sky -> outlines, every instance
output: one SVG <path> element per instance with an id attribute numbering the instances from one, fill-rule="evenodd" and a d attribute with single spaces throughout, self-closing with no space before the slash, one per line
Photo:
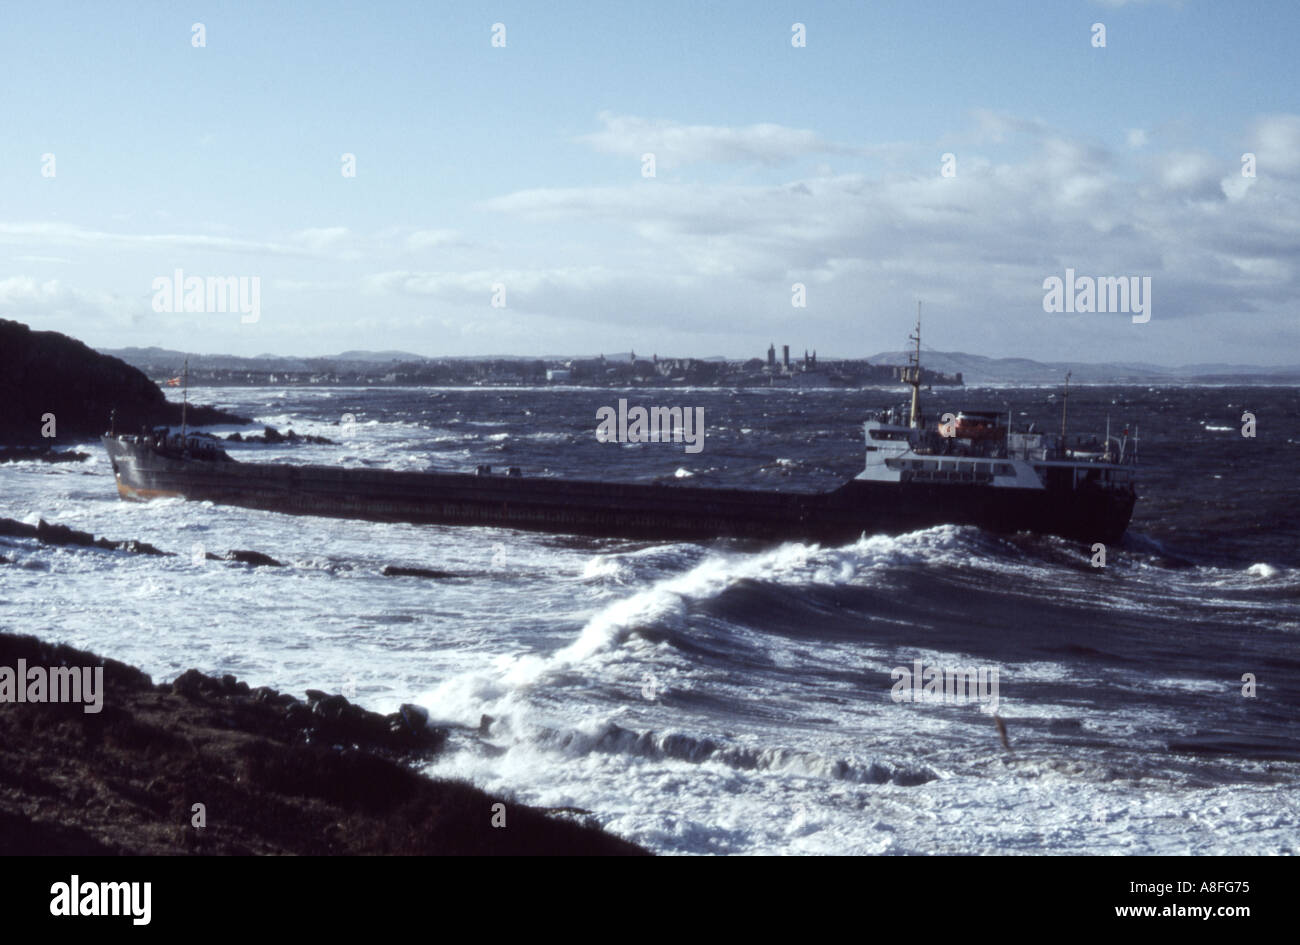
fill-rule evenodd
<path id="1" fill-rule="evenodd" d="M 1300 2 L 1095 0 L 799 2 L 266 3 L 12 4 L 0 10 L 0 315 L 106 348 L 153 345 L 199 353 L 321 355 L 354 349 L 410 351 L 429 356 L 556 355 L 765 356 L 769 342 L 833 359 L 904 348 L 921 300 L 926 347 L 992 356 L 1085 361 L 1300 363 Z M 1127 312 L 1045 312 L 1045 280 L 1150 277 L 1149 321 Z M 183 281 L 246 280 L 243 310 L 200 292 L 173 312 L 177 270 Z"/>

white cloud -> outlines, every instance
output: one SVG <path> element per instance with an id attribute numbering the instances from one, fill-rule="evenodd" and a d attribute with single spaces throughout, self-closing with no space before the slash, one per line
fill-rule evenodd
<path id="1" fill-rule="evenodd" d="M 600 286 L 610 286 L 618 283 L 620 274 L 598 266 L 544 269 L 518 269 L 426 272 L 401 270 L 376 273 L 365 278 L 364 287 L 370 291 L 410 295 L 489 304 L 495 284 L 506 286 L 507 305 L 513 304 L 512 300 L 525 300 L 542 292 L 554 290 L 581 292 Z"/>
<path id="2" fill-rule="evenodd" d="M 975 152 L 963 159 L 953 180 L 933 174 L 812 176 L 783 184 L 707 186 L 658 180 L 613 187 L 531 189 L 487 200 L 485 208 L 538 224 L 603 227 L 613 243 L 621 239 L 643 246 L 641 279 L 679 286 L 684 301 L 668 310 L 701 312 L 751 326 L 756 308 L 775 321 L 787 317 L 789 282 L 797 280 L 822 286 L 800 321 L 827 328 L 869 299 L 911 294 L 951 299 L 954 305 L 1000 315 L 1007 325 L 1042 326 L 1042 279 L 1069 266 L 1082 273 L 1153 275 L 1160 319 L 1243 311 L 1272 311 L 1297 290 L 1292 259 L 1300 248 L 1296 186 L 1280 177 L 1224 197 L 1225 156 L 1185 150 L 1153 155 L 1143 166 L 1128 166 L 1104 147 L 1045 129 L 1042 125 L 977 114 L 975 133 L 988 138 L 1016 130 L 1034 134 L 1034 150 L 1012 162 L 996 163 Z M 1300 122 L 1283 115 L 1260 124 L 1256 134 L 1259 150 L 1283 168 L 1293 141 L 1300 145 Z M 639 281 L 618 278 L 564 296 L 565 311 L 606 312 Z"/>
<path id="3" fill-rule="evenodd" d="M 1252 137 L 1253 148 L 1257 158 L 1257 174 L 1261 176 L 1270 175 L 1295 175 L 1300 173 L 1300 115 L 1273 115 L 1261 119 L 1256 123 Z"/>
<path id="4" fill-rule="evenodd" d="M 31 254 L 56 256 L 67 244 L 100 252 L 76 252 L 79 273 L 106 259 L 126 274 L 121 294 L 148 309 L 147 287 L 158 257 L 178 247 L 194 252 L 160 269 L 217 270 L 203 255 L 236 252 L 256 256 L 267 287 L 282 290 L 256 330 L 282 330 L 284 351 L 324 331 L 339 334 L 363 324 L 423 326 L 441 339 L 449 323 L 482 351 L 504 350 L 513 338 L 556 352 L 643 345 L 698 354 L 680 339 L 692 333 L 749 345 L 757 335 L 797 333 L 826 352 L 857 343 L 864 326 L 906 324 L 917 296 L 948 325 L 934 346 L 1055 358 L 1067 340 L 1084 356 L 1105 357 L 1122 347 L 1133 360 L 1197 360 L 1172 346 L 1163 324 L 1185 325 L 1184 350 L 1197 344 L 1210 317 L 1293 334 L 1293 301 L 1300 293 L 1300 116 L 1268 115 L 1241 130 L 1239 143 L 1166 151 L 1137 128 L 1111 149 L 1029 119 L 982 110 L 943 148 L 929 141 L 892 151 L 883 171 L 846 157 L 838 174 L 814 158 L 794 172 L 743 173 L 720 185 L 682 174 L 612 186 L 535 188 L 503 193 L 472 208 L 500 216 L 481 232 L 511 234 L 500 243 L 441 225 L 394 226 L 363 234 L 341 225 L 293 230 L 273 239 L 231 232 L 172 235 L 113 234 L 64 224 L 0 224 L 0 240 Z M 1153 329 L 1137 334 L 1126 316 L 1051 321 L 1042 311 L 1042 280 L 1069 267 L 1082 274 L 1153 276 Z M 649 122 L 689 160 L 781 161 L 829 147 L 817 134 L 754 134 L 755 125 L 731 129 Z M 0 283 L 0 310 L 77 313 L 98 324 L 136 307 L 27 276 Z M 1258 179 L 1240 178 L 1239 155 L 1248 149 L 1258 154 Z M 942 178 L 937 155 L 947 149 L 959 154 L 957 177 Z M 808 309 L 791 309 L 791 283 L 809 286 Z M 491 309 L 492 285 L 506 285 L 507 308 Z M 125 249 L 139 251 L 135 273 L 121 264 Z"/>
<path id="5" fill-rule="evenodd" d="M 413 251 L 417 251 L 434 248 L 463 247 L 469 245 L 469 241 L 457 231 L 449 229 L 424 229 L 411 232 L 406 239 L 406 247 Z"/>
<path id="6" fill-rule="evenodd" d="M 300 230 L 293 234 L 293 240 L 310 251 L 318 253 L 336 249 L 351 235 L 347 227 L 336 226 L 325 228 L 311 228 Z"/>
<path id="7" fill-rule="evenodd" d="M 0 316 L 27 323 L 38 322 L 51 322 L 66 326 L 75 326 L 88 320 L 125 325 L 141 310 L 141 306 L 107 292 L 90 292 L 74 288 L 56 279 L 41 281 L 29 276 L 15 276 L 0 281 Z"/>
<path id="8" fill-rule="evenodd" d="M 976 125 L 973 136 L 974 141 L 991 141 L 997 143 L 1004 141 L 1009 135 L 1018 134 L 1033 136 L 1040 136 L 1049 132 L 1048 127 L 1040 121 L 1026 119 L 1006 113 L 984 108 L 976 108 L 971 113 Z"/>
<path id="9" fill-rule="evenodd" d="M 768 123 L 737 127 L 702 125 L 685 125 L 677 122 L 616 115 L 606 112 L 599 114 L 604 130 L 579 137 L 604 153 L 628 156 L 639 160 L 644 153 L 654 153 L 657 166 L 672 168 L 700 162 L 779 164 L 803 157 L 828 153 L 857 153 L 854 149 L 828 142 L 815 132 Z"/>
<path id="10" fill-rule="evenodd" d="M 1159 164 L 1162 184 L 1172 190 L 1196 190 L 1206 193 L 1219 189 L 1218 182 L 1224 170 L 1224 164 L 1201 152 L 1174 152 L 1162 157 Z"/>
<path id="11" fill-rule="evenodd" d="M 91 229 L 70 224 L 25 222 L 21 223 L 0 223 L 0 241 L 23 243 L 34 242 L 58 246 L 94 246 L 106 248 L 116 247 L 166 251 L 184 249 L 231 253 L 284 256 L 317 256 L 317 252 L 304 245 L 252 240 L 202 234 L 138 234 L 116 233 Z"/>

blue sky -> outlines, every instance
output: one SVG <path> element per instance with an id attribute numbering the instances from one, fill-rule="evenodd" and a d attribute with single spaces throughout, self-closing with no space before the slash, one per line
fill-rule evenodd
<path id="1" fill-rule="evenodd" d="M 1300 362 L 1296 271 L 1300 258 L 1300 5 L 1293 2 L 909 2 L 861 3 L 135 4 L 41 4 L 5 10 L 0 45 L 0 316 L 69 333 L 96 346 L 157 345 L 199 352 L 321 354 L 355 348 L 411 350 L 429 355 L 642 353 L 751 356 L 774 342 L 839 357 L 902 347 L 919 297 L 926 303 L 926 342 L 937 349 L 1060 360 Z M 1151 276 L 1152 320 L 1139 325 L 1124 313 L 1044 313 L 1043 280 L 1069 268 L 1091 276 Z M 180 269 L 188 276 L 260 279 L 260 318 L 250 324 L 231 312 L 155 312 L 152 281 Z M 1242 153 L 1256 154 L 1256 177 L 1242 177 Z M 791 46 L 792 23 L 805 24 L 807 46 Z M 356 177 L 341 174 L 342 154 L 356 154 Z M 491 46 L 493 23 L 505 24 L 506 47 Z M 792 306 L 792 284 L 806 285 L 806 307 Z M 942 154 L 955 155 L 956 176 L 940 175 Z M 192 46 L 192 23 L 204 24 L 206 47 Z M 1096 22 L 1106 25 L 1106 48 L 1091 45 Z M 655 177 L 642 176 L 642 154 L 655 154 Z M 505 285 L 505 306 L 493 307 L 493 284 Z"/>

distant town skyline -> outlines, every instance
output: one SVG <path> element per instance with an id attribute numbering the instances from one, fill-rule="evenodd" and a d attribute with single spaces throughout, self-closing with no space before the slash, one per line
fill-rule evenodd
<path id="1" fill-rule="evenodd" d="M 0 143 L 0 316 L 76 337 L 97 348 L 159 347 L 205 354 L 319 356 L 351 350 L 403 350 L 430 357 L 593 355 L 633 350 L 668 357 L 764 358 L 769 344 L 845 360 L 905 349 L 921 299 L 927 349 L 1045 361 L 1282 364 L 1300 362 L 1300 69 L 1295 62 L 1300 6 L 1284 0 L 1239 4 L 1113 0 L 1018 3 L 693 3 L 442 6 L 392 2 L 369 7 L 330 1 L 317 4 L 207 4 L 201 11 L 61 2 L 6 10 L 0 45 L 8 76 L 0 91 L 7 132 Z"/>

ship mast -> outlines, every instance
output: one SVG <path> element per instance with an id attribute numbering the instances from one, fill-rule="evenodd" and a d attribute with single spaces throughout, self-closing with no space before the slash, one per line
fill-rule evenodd
<path id="1" fill-rule="evenodd" d="M 904 381 L 912 387 L 912 391 L 909 426 L 917 429 L 920 425 L 919 400 L 919 389 L 921 381 L 920 362 L 921 322 L 921 301 L 918 299 L 917 312 L 916 334 L 909 336 L 909 340 L 915 341 L 915 348 L 913 353 L 909 353 L 909 364 L 904 373 Z"/>
<path id="2" fill-rule="evenodd" d="M 1069 388 L 1069 382 L 1072 372 L 1067 370 L 1062 405 L 1061 436 L 1061 448 L 1064 452 L 1066 448 L 1066 425 L 1068 404 Z"/>
<path id="3" fill-rule="evenodd" d="M 182 419 L 182 442 L 184 442 L 187 436 L 187 419 L 188 397 L 188 355 L 184 363 L 183 396 Z"/>

